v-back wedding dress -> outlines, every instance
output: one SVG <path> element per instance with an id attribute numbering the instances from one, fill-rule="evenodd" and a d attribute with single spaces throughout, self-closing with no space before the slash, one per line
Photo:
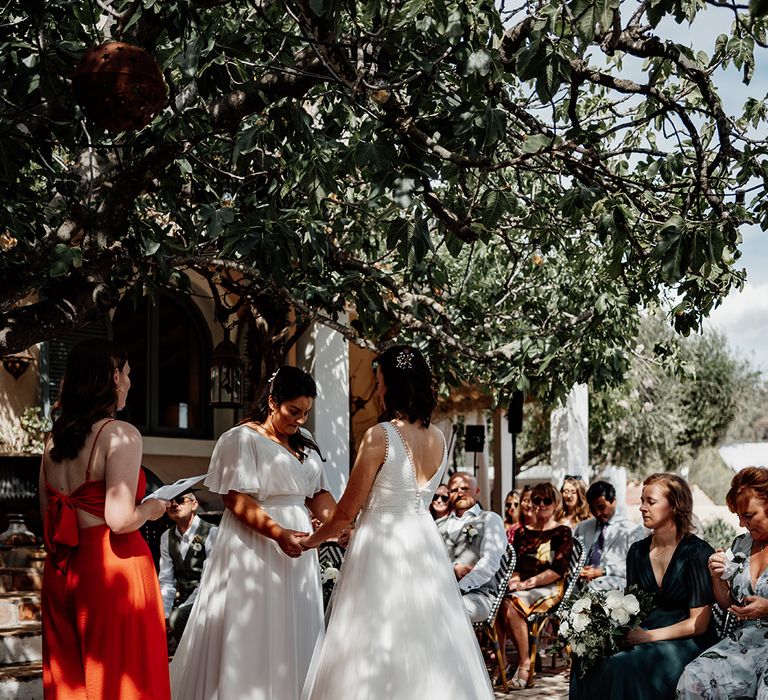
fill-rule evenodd
<path id="1" fill-rule="evenodd" d="M 318 643 L 301 699 L 306 700 L 480 700 L 491 700 L 494 696 L 478 643 L 461 601 L 459 589 L 445 546 L 429 511 L 430 501 L 446 467 L 445 449 L 441 467 L 427 483 L 419 486 L 410 454 L 397 428 L 390 422 L 381 423 L 387 438 L 386 457 L 362 510 L 333 595 L 332 609 L 324 641 Z"/>

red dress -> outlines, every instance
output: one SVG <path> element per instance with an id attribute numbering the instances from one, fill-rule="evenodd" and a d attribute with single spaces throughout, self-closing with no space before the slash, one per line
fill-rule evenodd
<path id="1" fill-rule="evenodd" d="M 86 473 L 86 481 L 70 494 L 60 493 L 48 483 L 43 456 L 43 472 L 49 501 L 44 520 L 44 537 L 48 556 L 45 563 L 42 592 L 44 697 L 48 700 L 170 700 L 170 688 L 164 616 L 157 576 L 148 546 L 138 531 L 120 535 L 112 533 L 106 524 L 79 529 L 76 510 L 80 509 L 103 519 L 106 490 L 105 480 L 90 481 L 92 448 Z M 138 504 L 146 488 L 146 479 L 140 470 L 136 498 Z M 105 422 L 94 440 L 95 446 Z"/>

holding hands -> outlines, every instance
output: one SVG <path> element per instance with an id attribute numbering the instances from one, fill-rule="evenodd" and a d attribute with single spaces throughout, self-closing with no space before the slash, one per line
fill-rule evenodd
<path id="1" fill-rule="evenodd" d="M 307 538 L 308 533 L 287 529 L 282 529 L 280 533 L 275 539 L 277 544 L 286 555 L 292 558 L 298 558 L 304 550 L 301 544 L 301 540 Z"/>
<path id="2" fill-rule="evenodd" d="M 512 592 L 524 590 L 529 590 L 535 587 L 535 583 L 532 577 L 528 579 L 524 580 L 514 579 L 509 581 L 508 590 Z"/>

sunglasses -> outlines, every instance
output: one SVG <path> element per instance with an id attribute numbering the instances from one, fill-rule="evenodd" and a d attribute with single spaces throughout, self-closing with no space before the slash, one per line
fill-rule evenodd
<path id="1" fill-rule="evenodd" d="M 174 498 L 170 499 L 170 503 L 177 505 L 182 505 L 188 501 L 194 499 L 186 494 L 185 496 L 178 496 Z"/>
<path id="2" fill-rule="evenodd" d="M 433 497 L 432 502 L 439 500 L 443 502 L 448 502 L 449 500 L 449 496 L 440 494 L 435 494 Z"/>
<path id="3" fill-rule="evenodd" d="M 510 508 L 515 507 L 516 504 L 513 502 L 509 502 L 505 503 L 505 508 L 509 509 Z"/>
<path id="4" fill-rule="evenodd" d="M 583 481 L 583 477 L 580 475 L 576 475 L 566 474 L 563 478 L 565 479 L 563 480 L 569 479 L 579 481 Z"/>
<path id="5" fill-rule="evenodd" d="M 554 501 L 552 498 L 546 497 L 543 498 L 538 496 L 531 499 L 532 503 L 536 506 L 542 505 L 547 506 L 553 505 Z"/>

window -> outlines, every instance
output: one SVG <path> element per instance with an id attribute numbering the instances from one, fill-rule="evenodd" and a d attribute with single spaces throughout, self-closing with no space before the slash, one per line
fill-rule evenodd
<path id="1" fill-rule="evenodd" d="M 126 418 L 148 435 L 166 436 L 179 435 L 207 438 L 211 436 L 211 417 L 208 402 L 208 380 L 211 340 L 206 326 L 197 308 L 185 298 L 162 292 L 155 307 L 145 299 L 137 309 L 131 298 L 123 299 L 112 320 L 112 333 L 115 341 L 126 347 L 131 368 L 131 386 L 126 407 Z"/>

